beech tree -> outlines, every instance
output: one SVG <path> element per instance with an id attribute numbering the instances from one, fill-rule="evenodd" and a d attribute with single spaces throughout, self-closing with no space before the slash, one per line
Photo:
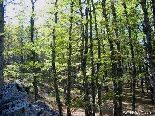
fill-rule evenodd
<path id="1" fill-rule="evenodd" d="M 67 66 L 68 71 L 67 69 L 68 72 L 67 75 L 67 92 L 66 96 L 67 106 L 67 116 L 71 116 L 70 103 L 71 105 L 71 90 L 72 76 L 72 44 L 73 38 L 72 34 L 73 24 L 73 8 L 74 2 L 71 0 L 70 3 L 71 1 L 70 6 L 70 16 L 69 20 L 70 24 L 69 29 L 69 37 L 68 52 L 68 59 L 67 63 L 68 67 Z"/>
<path id="2" fill-rule="evenodd" d="M 60 95 L 58 87 L 58 82 L 56 68 L 55 62 L 56 56 L 56 52 L 55 54 L 56 50 L 55 52 L 56 42 L 55 44 L 56 40 L 55 29 L 54 27 L 53 31 L 52 35 L 53 33 L 53 40 L 51 44 L 52 52 L 52 68 L 51 75 L 54 75 L 50 78 L 53 78 L 54 82 L 54 84 L 53 82 L 56 94 L 56 100 L 58 105 L 59 111 L 60 116 L 63 116 L 62 108 L 62 104 L 60 100 Z M 59 13 L 56 11 L 54 15 L 55 15 L 55 24 L 57 24 L 58 20 L 57 14 Z M 55 3 L 55 10 L 57 10 L 57 5 L 58 0 L 56 0 Z"/>
<path id="3" fill-rule="evenodd" d="M 35 6 L 34 5 L 37 0 L 33 1 L 34 0 L 31 0 L 32 5 L 32 9 L 30 23 L 30 31 L 31 37 L 30 35 L 31 39 L 32 45 L 35 43 L 34 38 L 34 8 Z M 34 74 L 33 76 L 34 80 L 33 83 L 35 95 L 35 100 L 36 102 L 38 98 L 38 94 L 37 81 L 37 76 Z M 34 50 L 32 50 L 31 53 L 32 53 L 31 60 L 33 62 L 32 71 L 33 71 L 32 74 L 34 73 L 35 73 L 35 68 L 37 67 L 34 67 L 36 60 L 36 54 Z"/>
<path id="4" fill-rule="evenodd" d="M 146 45 L 147 49 L 146 47 L 148 65 L 148 69 L 150 76 L 150 80 L 152 89 L 153 99 L 152 101 L 155 102 L 155 83 L 154 85 L 155 81 L 155 76 L 154 67 L 153 58 L 152 54 L 153 56 L 152 43 L 151 28 L 149 17 L 146 4 L 146 0 L 141 1 L 141 0 L 139 2 L 141 5 L 143 11 L 144 19 L 143 31 L 146 36 L 146 40 L 147 46 Z"/>

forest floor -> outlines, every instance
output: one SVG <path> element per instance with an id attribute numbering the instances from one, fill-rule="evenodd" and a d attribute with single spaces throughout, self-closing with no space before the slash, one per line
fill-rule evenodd
<path id="1" fill-rule="evenodd" d="M 152 104 L 151 99 L 151 95 L 149 90 L 147 94 L 147 92 L 145 88 L 144 89 L 144 93 L 141 92 L 141 88 L 140 86 L 136 86 L 136 110 L 135 112 L 132 112 L 132 96 L 129 87 L 124 87 L 123 89 L 123 93 L 126 97 L 123 98 L 123 116 L 130 116 L 134 113 L 135 115 L 136 116 L 155 116 L 155 104 Z M 38 98 L 43 101 L 52 109 L 58 111 L 57 104 L 56 104 L 54 95 L 52 95 L 50 94 L 53 89 L 53 87 L 52 87 L 46 83 L 44 83 L 44 86 L 42 85 L 39 86 L 39 95 L 42 97 Z M 104 115 L 102 116 L 112 116 L 113 112 L 113 105 L 111 100 L 107 100 L 103 105 L 103 111 Z M 72 116 L 85 116 L 84 109 L 80 108 L 74 108 L 70 111 L 72 111 Z M 32 103 L 34 102 L 34 96 L 33 94 L 29 94 L 28 101 Z M 67 113 L 65 105 L 64 104 L 63 109 L 64 116 L 66 116 L 66 112 Z M 99 116 L 98 112 L 97 111 L 96 116 Z M 103 93 L 105 93 L 104 90 Z"/>
<path id="2" fill-rule="evenodd" d="M 151 95 L 149 90 L 147 94 L 147 92 L 145 88 L 144 89 L 144 93 L 141 92 L 141 88 L 140 86 L 136 86 L 136 110 L 135 112 L 132 112 L 132 95 L 129 87 L 123 88 L 123 93 L 126 97 L 123 98 L 123 116 L 130 116 L 134 113 L 135 115 L 136 116 L 155 116 L 155 104 L 152 104 L 151 99 Z M 51 89 L 46 89 L 42 95 L 44 94 L 44 97 L 42 98 L 46 98 L 46 100 L 44 99 L 50 107 L 54 110 L 58 110 L 57 107 L 54 96 L 52 97 L 49 96 L 49 91 L 50 93 Z M 113 112 L 113 105 L 111 100 L 107 100 L 103 105 L 103 111 L 104 115 L 102 116 L 112 116 Z M 85 116 L 84 109 L 80 108 L 73 108 L 72 111 L 72 116 Z M 66 116 L 67 111 L 65 106 L 63 106 L 63 110 L 64 116 Z M 99 114 L 97 111 L 96 116 L 99 116 Z"/>

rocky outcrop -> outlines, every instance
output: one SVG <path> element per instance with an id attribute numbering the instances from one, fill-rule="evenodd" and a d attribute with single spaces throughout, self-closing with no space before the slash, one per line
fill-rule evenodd
<path id="1" fill-rule="evenodd" d="M 11 84 L 9 84 L 3 87 L 1 87 L 0 94 L 0 116 L 59 116 L 59 114 L 55 111 L 51 110 L 44 102 L 38 101 L 33 104 L 33 105 L 31 104 L 27 101 L 28 95 L 24 88 L 19 84 L 15 83 Z"/>

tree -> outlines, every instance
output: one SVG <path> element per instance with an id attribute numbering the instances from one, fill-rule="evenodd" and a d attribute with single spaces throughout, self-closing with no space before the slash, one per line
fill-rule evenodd
<path id="1" fill-rule="evenodd" d="M 33 63 L 32 69 L 33 67 L 32 71 L 34 71 L 31 73 L 35 75 L 33 75 L 34 81 L 33 83 L 35 96 L 35 101 L 37 101 L 38 97 L 38 93 L 37 80 L 37 76 L 33 73 L 35 73 L 35 68 L 37 67 L 34 66 L 36 61 L 36 54 L 34 50 L 32 50 L 31 53 L 32 53 L 31 60 Z M 30 29 L 31 37 L 30 35 L 31 39 L 30 37 L 33 46 L 34 42 L 35 44 L 34 39 L 34 5 L 37 0 L 33 1 L 34 0 L 31 0 L 32 8 L 31 16 L 30 25 Z"/>
<path id="2" fill-rule="evenodd" d="M 149 75 L 150 73 L 150 79 L 152 90 L 153 98 L 152 102 L 155 102 L 155 73 L 154 68 L 153 57 L 152 42 L 151 29 L 150 20 L 149 22 L 149 17 L 146 4 L 146 0 L 142 1 L 139 1 L 139 2 L 141 5 L 143 12 L 144 18 L 143 31 L 146 36 L 147 52 L 146 50 L 147 54 L 148 68 Z"/>
<path id="3" fill-rule="evenodd" d="M 155 42 L 155 0 L 152 0 L 152 12 L 153 16 L 152 14 L 153 18 L 153 29 L 154 33 L 153 31 L 154 40 Z M 155 48 L 155 43 L 154 46 Z"/>
<path id="4" fill-rule="evenodd" d="M 90 115 L 90 106 L 91 108 L 90 103 L 89 99 L 90 100 L 89 96 L 88 87 L 88 75 L 86 75 L 87 71 L 86 69 L 88 57 L 88 35 L 89 37 L 88 30 L 88 21 L 89 5 L 89 0 L 87 0 L 87 6 L 85 10 L 85 18 L 84 17 L 83 19 L 82 7 L 81 10 L 81 16 L 82 20 L 86 19 L 84 20 L 87 22 L 83 24 L 81 22 L 81 27 L 83 28 L 82 33 L 83 37 L 82 35 L 82 57 L 81 66 L 83 78 L 84 95 L 84 101 L 86 101 L 85 106 L 85 115 L 88 116 Z M 81 4 L 81 0 L 79 5 L 81 6 L 84 4 Z"/>
<path id="5" fill-rule="evenodd" d="M 97 65 L 96 63 L 97 67 L 97 74 L 96 81 L 96 85 L 98 92 L 98 100 L 99 110 L 100 108 L 99 112 L 100 116 L 102 116 L 102 96 L 101 98 L 102 94 L 102 92 L 101 88 L 102 90 L 101 86 L 100 81 L 101 83 L 101 79 L 99 79 L 103 76 L 100 76 L 100 72 L 101 68 L 100 70 L 101 66 L 101 40 L 100 39 L 102 38 L 99 38 L 98 29 L 97 18 L 97 14 L 95 5 L 93 1 L 94 0 L 91 0 L 92 5 L 93 9 L 93 16 L 95 23 L 95 40 L 97 40 L 97 48 L 98 46 L 97 55 Z M 94 68 L 94 65 L 93 67 L 94 64 L 92 64 L 92 68 Z M 93 87 L 94 92 L 95 91 L 95 87 Z M 95 95 L 95 92 L 94 93 Z M 95 107 L 95 104 L 94 105 Z M 95 113 L 95 110 L 94 111 Z"/>
<path id="6" fill-rule="evenodd" d="M 4 61 L 3 53 L 4 49 L 4 12 L 3 1 L 0 1 L 0 88 L 3 84 L 3 78 L 2 77 L 3 75 Z"/>
<path id="7" fill-rule="evenodd" d="M 117 75 L 118 83 L 117 90 L 113 92 L 117 92 L 114 94 L 118 95 L 118 98 L 115 99 L 118 99 L 118 108 L 116 108 L 117 112 L 116 110 L 117 114 L 113 114 L 115 115 L 122 116 L 123 115 L 122 108 L 122 96 L 121 98 L 122 90 L 122 83 L 121 79 L 123 74 L 122 73 L 122 65 L 121 56 L 120 43 L 119 32 L 118 27 L 119 29 L 118 24 L 116 12 L 115 5 L 114 7 L 114 3 L 112 0 L 112 12 L 113 18 L 114 22 L 113 20 L 114 26 L 114 33 L 116 40 L 115 45 L 116 43 L 117 49 L 117 54 L 116 52 L 117 57 L 116 59 L 118 63 L 117 66 Z"/>
<path id="8" fill-rule="evenodd" d="M 115 61 L 116 60 L 114 56 L 115 56 L 115 50 L 113 41 L 109 26 L 108 21 L 106 10 L 106 0 L 102 0 L 102 6 L 103 10 L 102 12 L 103 16 L 105 19 L 106 24 L 105 25 L 107 32 L 108 41 L 110 45 L 110 49 L 111 55 L 110 53 L 111 67 L 111 74 L 112 72 L 111 77 L 113 80 L 113 90 L 114 94 L 113 101 L 113 115 L 116 116 L 119 114 L 118 111 L 117 95 L 117 90 L 118 92 L 117 87 L 116 77 L 117 73 L 116 71 L 117 69 L 117 65 Z M 111 4 L 113 5 L 114 3 L 112 2 Z M 112 6 L 111 6 L 112 8 L 114 7 Z"/>
<path id="9" fill-rule="evenodd" d="M 95 115 L 95 100 L 96 96 L 95 87 L 95 75 L 94 62 L 94 58 L 93 45 L 94 47 L 93 42 L 93 34 L 92 19 L 92 14 L 91 10 L 92 11 L 90 6 L 89 18 L 90 16 L 90 55 L 91 59 L 90 57 L 91 61 L 91 81 L 92 95 L 92 109 L 91 114 L 88 115 L 96 116 Z"/>
<path id="10" fill-rule="evenodd" d="M 132 79 L 132 111 L 135 112 L 135 88 L 136 78 L 135 80 L 136 76 L 136 66 L 135 62 L 134 58 L 135 60 L 135 55 L 134 50 L 133 41 L 131 37 L 132 36 L 131 33 L 131 28 L 130 23 L 128 19 L 127 7 L 125 2 L 123 2 L 123 5 L 126 18 L 128 32 L 129 38 L 129 42 L 131 54 L 132 58 L 131 56 L 132 60 L 132 63 L 131 61 L 132 65 L 132 73 L 131 71 L 132 75 L 131 73 Z"/>
<path id="11" fill-rule="evenodd" d="M 53 73 L 50 75 L 54 75 L 50 78 L 53 78 L 54 82 L 54 86 L 56 94 L 56 99 L 58 106 L 60 116 L 63 116 L 62 108 L 62 104 L 60 100 L 60 98 L 58 86 L 58 81 L 56 71 L 55 61 L 56 57 L 56 52 L 55 54 L 56 50 L 55 52 L 56 44 L 55 43 L 56 41 L 55 28 L 53 30 L 53 42 L 51 43 L 52 53 L 52 69 L 51 73 Z M 58 21 L 57 16 L 58 12 L 56 10 L 55 15 L 54 13 L 55 17 L 55 23 L 56 25 Z M 58 0 L 56 0 L 55 3 L 55 9 L 57 10 L 57 6 L 58 8 L 57 4 Z"/>
<path id="12" fill-rule="evenodd" d="M 72 42 L 73 36 L 72 35 L 73 21 L 73 6 L 74 2 L 71 0 L 70 7 L 70 18 L 69 23 L 70 21 L 69 34 L 69 39 L 68 54 L 69 52 L 68 57 L 68 68 L 67 72 L 68 70 L 67 85 L 67 93 L 66 97 L 67 103 L 67 116 L 71 116 L 70 103 L 71 105 L 71 92 L 70 94 L 71 90 L 72 76 L 72 60 L 71 62 L 72 58 Z"/>

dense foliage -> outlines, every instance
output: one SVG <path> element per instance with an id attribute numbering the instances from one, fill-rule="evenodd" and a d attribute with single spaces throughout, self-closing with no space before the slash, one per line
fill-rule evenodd
<path id="1" fill-rule="evenodd" d="M 3 2 L 7 5 L 13 4 L 16 6 L 20 6 L 20 10 L 16 10 L 16 16 L 12 19 L 5 18 L 5 47 L 4 56 L 5 60 L 4 77 L 19 81 L 28 86 L 33 85 L 36 101 L 38 94 L 37 85 L 41 85 L 46 83 L 54 88 L 59 109 L 59 113 L 62 115 L 62 102 L 63 100 L 67 107 L 67 115 L 71 116 L 71 108 L 75 107 L 80 108 L 84 108 L 86 116 L 95 115 L 96 107 L 98 107 L 100 116 L 102 116 L 103 112 L 102 105 L 106 103 L 107 100 L 113 100 L 113 112 L 114 116 L 123 116 L 122 105 L 123 98 L 127 97 L 123 92 L 124 88 L 129 87 L 131 88 L 132 98 L 132 111 L 135 111 L 135 83 L 141 80 L 144 84 L 147 91 L 151 86 L 153 89 L 152 94 L 154 102 L 155 94 L 155 87 L 154 62 L 155 42 L 154 38 L 155 32 L 155 0 L 74 0 L 48 0 L 44 7 L 38 8 L 39 0 L 32 0 L 28 2 L 24 0 L 20 0 L 17 4 L 15 0 L 11 2 L 7 0 Z M 7 7 L 6 10 L 5 14 L 7 16 Z"/>

